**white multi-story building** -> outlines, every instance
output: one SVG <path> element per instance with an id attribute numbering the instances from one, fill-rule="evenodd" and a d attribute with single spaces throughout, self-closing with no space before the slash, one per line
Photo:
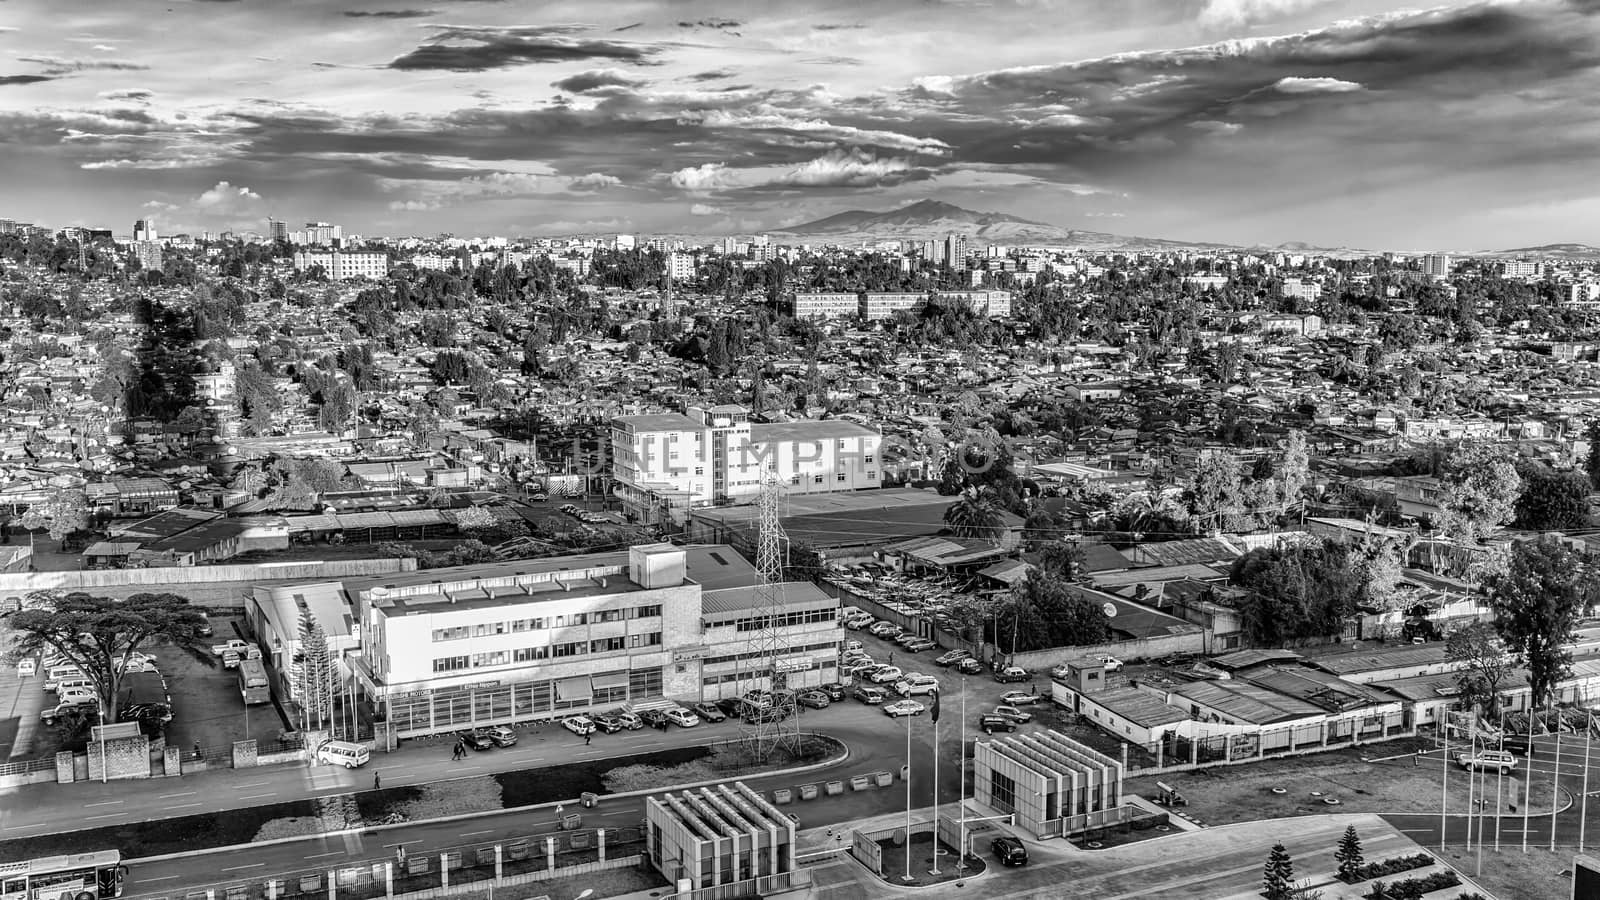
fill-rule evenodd
<path id="1" fill-rule="evenodd" d="M 1319 299 L 1323 287 L 1320 282 L 1306 279 L 1292 278 L 1283 280 L 1280 292 L 1282 297 L 1309 301 Z"/>
<path id="2" fill-rule="evenodd" d="M 335 246 L 341 243 L 343 238 L 342 226 L 332 224 L 324 222 L 307 222 L 304 230 L 301 234 L 301 238 L 297 243 L 314 246 Z"/>
<path id="3" fill-rule="evenodd" d="M 157 232 L 154 221 L 142 219 L 136 221 L 133 228 L 133 242 L 154 242 L 158 240 Z"/>
<path id="4" fill-rule="evenodd" d="M 733 404 L 708 409 L 692 407 L 684 414 L 654 414 L 616 417 L 612 424 L 612 473 L 618 495 L 631 515 L 646 522 L 682 524 L 693 506 L 753 503 L 765 479 L 779 480 L 789 493 L 824 493 L 875 488 L 881 485 L 879 450 L 881 436 L 870 428 L 843 420 L 806 421 L 772 424 L 751 424 L 747 410 Z"/>
<path id="5" fill-rule="evenodd" d="M 632 250 L 636 248 L 636 237 L 631 234 L 617 234 L 614 240 L 614 249 L 619 251 L 628 250 Z"/>
<path id="6" fill-rule="evenodd" d="M 860 295 L 860 316 L 868 322 L 892 318 L 896 312 L 920 312 L 927 304 L 929 295 L 925 293 L 909 292 L 866 292 Z M 940 291 L 936 296 L 943 301 L 954 301 L 963 303 L 977 315 L 989 317 L 1007 317 L 1011 315 L 1011 294 L 1007 291 L 999 290 Z"/>
<path id="7" fill-rule="evenodd" d="M 831 319 L 855 316 L 860 313 L 861 295 L 855 292 L 797 292 L 790 303 L 791 315 L 796 318 L 807 319 Z"/>
<path id="8" fill-rule="evenodd" d="M 1451 256 L 1444 254 L 1429 254 L 1421 258 L 1421 268 L 1423 273 L 1433 278 L 1442 279 L 1449 276 L 1451 268 Z"/>
<path id="9" fill-rule="evenodd" d="M 1537 278 L 1542 274 L 1543 266 L 1541 262 L 1530 260 L 1507 260 L 1500 263 L 1500 270 L 1502 277 L 1509 279 L 1518 279 Z"/>
<path id="10" fill-rule="evenodd" d="M 459 258 L 453 255 L 448 256 L 433 254 L 416 254 L 409 259 L 410 264 L 419 270 L 450 271 L 459 265 Z"/>
<path id="11" fill-rule="evenodd" d="M 382 279 L 387 276 L 389 269 L 389 257 L 386 251 L 300 251 L 295 254 L 294 264 L 297 271 L 303 271 L 320 264 L 330 280 L 339 281 L 356 278 Z"/>
<path id="12" fill-rule="evenodd" d="M 674 281 L 689 281 L 695 279 L 697 272 L 696 258 L 693 254 L 682 252 L 673 252 L 668 255 L 667 264 L 668 273 Z"/>
<path id="13" fill-rule="evenodd" d="M 134 256 L 139 262 L 144 271 L 159 271 L 163 268 L 164 260 L 162 245 L 154 240 L 137 240 L 132 243 L 130 248 Z"/>
<path id="14" fill-rule="evenodd" d="M 340 581 L 255 588 L 248 613 L 274 673 L 293 672 L 301 608 L 349 617 L 327 629 L 340 671 L 352 674 L 361 694 L 383 710 L 389 727 L 398 739 L 476 727 L 550 719 L 666 699 L 686 703 L 737 695 L 754 684 L 771 687 L 770 678 L 757 679 L 760 660 L 748 657 L 750 636 L 761 629 L 763 608 L 756 592 L 754 568 L 728 546 L 652 544 L 621 551 L 400 573 Z M 837 655 L 843 635 L 838 622 L 839 602 L 808 582 L 781 584 L 783 619 L 776 627 L 789 649 L 779 663 L 788 688 L 799 688 L 837 680 Z"/>
<path id="15" fill-rule="evenodd" d="M 1594 281 L 1580 281 L 1567 286 L 1567 304 L 1572 305 L 1593 305 L 1600 304 L 1600 280 Z"/>

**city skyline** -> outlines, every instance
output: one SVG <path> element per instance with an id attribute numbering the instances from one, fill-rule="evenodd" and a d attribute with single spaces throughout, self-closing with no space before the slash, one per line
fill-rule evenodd
<path id="1" fill-rule="evenodd" d="M 262 229 L 269 214 L 292 223 L 332 220 L 357 233 L 547 234 L 621 231 L 712 234 L 773 231 L 848 209 L 886 210 L 929 198 L 1085 230 L 1216 243 L 1489 250 L 1567 241 L 1590 243 L 1600 204 L 1592 179 L 1600 4 L 1585 0 L 1452 5 L 1407 12 L 1360 0 L 1197 0 L 1183 3 L 1013 2 L 770 3 L 548 4 L 462 0 L 272 4 L 172 0 L 68 11 L 31 1 L 0 7 L 0 142 L 7 157 L 8 216 L 123 229 L 136 218 L 155 219 L 161 231 Z"/>

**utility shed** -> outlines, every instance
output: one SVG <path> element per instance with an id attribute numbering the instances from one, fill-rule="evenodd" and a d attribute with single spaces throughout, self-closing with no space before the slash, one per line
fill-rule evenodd
<path id="1" fill-rule="evenodd" d="M 740 890 L 726 896 L 768 896 L 794 888 L 795 821 L 741 781 L 646 797 L 647 847 L 651 861 L 664 876 L 675 884 L 680 894 L 712 887 Z"/>

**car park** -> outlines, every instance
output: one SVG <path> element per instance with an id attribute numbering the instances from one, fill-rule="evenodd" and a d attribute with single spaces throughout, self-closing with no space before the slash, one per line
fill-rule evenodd
<path id="1" fill-rule="evenodd" d="M 693 713 L 680 707 L 665 711 L 665 715 L 668 721 L 683 728 L 697 727 L 700 723 L 700 719 Z"/>
<path id="2" fill-rule="evenodd" d="M 1043 697 L 1033 691 L 1011 690 L 1002 695 L 1001 703 L 1014 706 L 1032 705 L 1042 702 Z"/>
<path id="3" fill-rule="evenodd" d="M 982 663 L 975 658 L 969 657 L 958 661 L 952 668 L 961 675 L 972 675 L 981 673 L 983 669 Z"/>
<path id="4" fill-rule="evenodd" d="M 1028 854 L 1025 846 L 1020 839 L 1010 836 L 995 837 L 991 842 L 991 850 L 1003 866 L 1011 867 L 1027 865 L 1028 860 Z"/>
<path id="5" fill-rule="evenodd" d="M 992 734 L 998 731 L 1009 732 L 1015 731 L 1016 723 L 1007 717 L 991 714 L 981 714 L 978 722 L 979 728 L 987 734 Z"/>
<path id="6" fill-rule="evenodd" d="M 478 729 L 479 733 L 487 737 L 497 747 L 507 747 L 515 745 L 518 739 L 514 730 L 506 726 L 490 726 Z"/>
<path id="7" fill-rule="evenodd" d="M 904 699 L 883 706 L 884 713 L 890 717 L 919 716 L 925 709 L 924 705 L 920 702 L 908 699 Z"/>
<path id="8" fill-rule="evenodd" d="M 958 664 L 963 660 L 971 658 L 972 655 L 970 651 L 963 649 L 953 649 L 941 655 L 934 660 L 936 665 L 947 667 Z"/>
<path id="9" fill-rule="evenodd" d="M 690 708 L 702 721 L 713 724 L 723 722 L 727 718 L 724 712 L 715 705 L 708 702 L 699 702 L 692 705 Z"/>
<path id="10" fill-rule="evenodd" d="M 886 684 L 896 682 L 904 676 L 902 670 L 898 667 L 890 665 L 886 665 L 874 670 L 868 679 L 877 684 Z"/>
<path id="11" fill-rule="evenodd" d="M 608 734 L 616 733 L 627 729 L 627 727 L 619 717 L 609 714 L 597 714 L 590 717 L 596 729 L 601 732 Z"/>
<path id="12" fill-rule="evenodd" d="M 868 705 L 882 704 L 887 699 L 887 694 L 883 689 L 869 685 L 859 685 L 852 694 L 859 701 Z"/>
<path id="13" fill-rule="evenodd" d="M 1031 721 L 1032 715 L 1019 709 L 1014 706 L 1001 704 L 996 706 L 991 713 L 993 715 L 1004 717 L 1016 723 L 1025 723 Z"/>
<path id="14" fill-rule="evenodd" d="M 479 751 L 489 750 L 495 746 L 493 740 L 481 729 L 458 732 L 458 736 L 462 743 L 471 749 Z"/>
<path id="15" fill-rule="evenodd" d="M 828 707 L 831 703 L 829 696 L 820 690 L 812 690 L 803 692 L 797 697 L 797 701 L 800 705 L 815 709 L 823 709 Z"/>
<path id="16" fill-rule="evenodd" d="M 1014 683 L 1028 680 L 1031 676 L 1026 669 L 1015 666 L 1003 666 L 996 670 L 993 677 L 996 682 L 1005 683 Z"/>

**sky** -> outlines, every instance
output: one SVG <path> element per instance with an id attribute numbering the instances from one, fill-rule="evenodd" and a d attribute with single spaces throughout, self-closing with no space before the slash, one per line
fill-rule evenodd
<path id="1" fill-rule="evenodd" d="M 668 0 L 0 0 L 0 218 L 131 231 L 135 218 L 155 218 L 161 231 L 265 230 L 265 219 L 336 222 L 361 235 L 637 233 L 756 234 L 851 209 L 886 210 L 929 198 L 1086 231 L 1248 245 L 1293 242 L 1374 249 L 1496 249 L 1600 238 L 1600 0 L 1536 0 L 1409 7 L 1371 0 Z"/>

